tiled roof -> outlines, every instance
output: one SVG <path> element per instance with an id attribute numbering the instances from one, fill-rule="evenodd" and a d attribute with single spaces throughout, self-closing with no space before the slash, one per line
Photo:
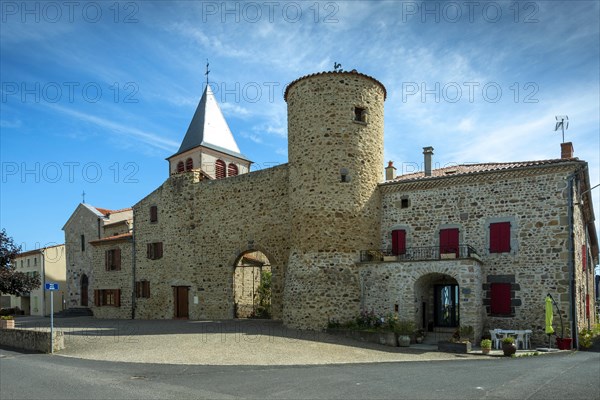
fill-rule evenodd
<path id="1" fill-rule="evenodd" d="M 89 242 L 89 243 L 94 245 L 108 242 L 113 241 L 126 240 L 132 237 L 132 233 L 123 233 L 125 234 L 121 234 L 110 236 Z"/>
<path id="2" fill-rule="evenodd" d="M 462 175 L 510 170 L 540 166 L 544 166 L 579 161 L 578 157 L 568 159 L 556 159 L 532 161 L 499 163 L 460 164 L 432 170 L 431 176 L 425 176 L 423 171 L 398 176 L 393 180 L 385 183 L 392 183 L 442 178 Z"/>
<path id="3" fill-rule="evenodd" d="M 127 208 L 116 210 L 111 210 L 97 207 L 93 207 L 97 210 L 102 214 L 106 216 L 106 215 L 119 213 L 122 212 L 130 211 L 133 209 L 131 208 Z"/>
<path id="4" fill-rule="evenodd" d="M 31 255 L 40 253 L 45 250 L 56 247 L 64 246 L 64 244 L 58 244 L 56 245 L 48 246 L 41 248 L 27 251 L 20 253 L 17 254 L 16 257 L 23 257 Z"/>
<path id="5" fill-rule="evenodd" d="M 351 71 L 326 71 L 315 73 L 309 74 L 301 77 L 293 81 L 286 86 L 284 94 L 284 99 L 287 103 L 287 96 L 289 88 L 293 86 L 296 83 L 304 79 L 311 77 L 322 75 L 336 74 L 343 75 L 356 75 L 368 78 L 369 79 L 380 85 L 383 91 L 384 95 L 384 101 L 387 96 L 387 92 L 385 86 L 381 82 L 374 78 L 370 76 L 356 71 L 355 69 Z"/>

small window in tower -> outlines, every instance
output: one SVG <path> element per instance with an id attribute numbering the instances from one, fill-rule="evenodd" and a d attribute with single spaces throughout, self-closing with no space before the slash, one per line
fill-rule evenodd
<path id="1" fill-rule="evenodd" d="M 221 179 L 226 177 L 226 165 L 224 161 L 219 159 L 215 163 L 215 175 L 216 179 Z"/>
<path id="2" fill-rule="evenodd" d="M 346 168 L 341 168 L 340 171 L 340 182 L 345 183 L 350 182 L 350 178 L 348 169 Z"/>
<path id="3" fill-rule="evenodd" d="M 408 197 L 404 197 L 402 198 L 401 199 L 401 208 L 407 208 L 411 205 L 410 204 Z"/>
<path id="4" fill-rule="evenodd" d="M 193 169 L 193 162 L 192 158 L 187 158 L 186 162 L 185 163 L 185 171 L 189 171 Z"/>
<path id="5" fill-rule="evenodd" d="M 238 174 L 238 169 L 236 165 L 232 163 L 231 162 L 228 166 L 228 176 L 237 176 Z"/>
<path id="6" fill-rule="evenodd" d="M 177 165 L 177 173 L 185 172 L 184 171 L 184 165 L 183 161 L 179 161 Z"/>
<path id="7" fill-rule="evenodd" d="M 359 122 L 366 123 L 366 109 L 361 107 L 355 107 L 354 110 L 354 120 L 355 122 Z"/>

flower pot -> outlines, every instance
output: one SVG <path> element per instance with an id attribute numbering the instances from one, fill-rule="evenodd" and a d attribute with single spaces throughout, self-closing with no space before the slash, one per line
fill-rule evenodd
<path id="1" fill-rule="evenodd" d="M 572 338 L 558 338 L 557 336 L 556 340 L 556 344 L 558 349 L 561 350 L 571 350 L 572 348 Z"/>
<path id="2" fill-rule="evenodd" d="M 14 319 L 12 320 L 0 320 L 0 328 L 5 329 L 14 329 L 15 327 L 15 323 Z"/>
<path id="3" fill-rule="evenodd" d="M 482 348 L 482 354 L 485 354 L 486 355 L 490 353 L 491 349 L 492 348 Z"/>
<path id="4" fill-rule="evenodd" d="M 517 348 L 515 343 L 502 343 L 502 348 L 504 356 L 510 356 L 516 353 Z"/>
<path id="5" fill-rule="evenodd" d="M 401 347 L 409 347 L 410 345 L 410 336 L 408 335 L 399 335 L 398 338 L 398 345 Z"/>

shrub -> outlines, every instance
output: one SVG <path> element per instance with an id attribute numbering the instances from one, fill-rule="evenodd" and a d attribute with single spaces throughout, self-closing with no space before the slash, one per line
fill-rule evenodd
<path id="1" fill-rule="evenodd" d="M 11 315 L 7 315 L 5 316 L 0 316 L 0 319 L 3 320 L 12 320 L 15 318 Z"/>
<path id="2" fill-rule="evenodd" d="M 585 329 L 580 330 L 578 337 L 579 337 L 579 344 L 582 348 L 586 349 L 590 348 L 593 344 L 593 334 L 592 330 L 583 328 Z"/>
<path id="3" fill-rule="evenodd" d="M 515 342 L 515 341 L 514 337 L 511 337 L 509 336 L 502 339 L 502 341 L 503 344 L 514 344 Z"/>
<path id="4" fill-rule="evenodd" d="M 482 349 L 491 349 L 492 345 L 492 341 L 489 339 L 483 339 L 480 345 Z"/>

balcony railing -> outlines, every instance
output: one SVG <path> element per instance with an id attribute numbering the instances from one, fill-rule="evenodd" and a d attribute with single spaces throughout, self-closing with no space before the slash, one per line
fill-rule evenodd
<path id="1" fill-rule="evenodd" d="M 445 248 L 441 253 L 439 246 L 418 247 L 406 248 L 403 254 L 394 254 L 391 249 L 377 250 L 364 250 L 360 252 L 360 262 L 366 262 L 389 261 L 418 261 L 437 260 L 458 259 L 473 258 L 481 260 L 475 249 L 469 245 L 460 245 L 456 248 Z"/>

